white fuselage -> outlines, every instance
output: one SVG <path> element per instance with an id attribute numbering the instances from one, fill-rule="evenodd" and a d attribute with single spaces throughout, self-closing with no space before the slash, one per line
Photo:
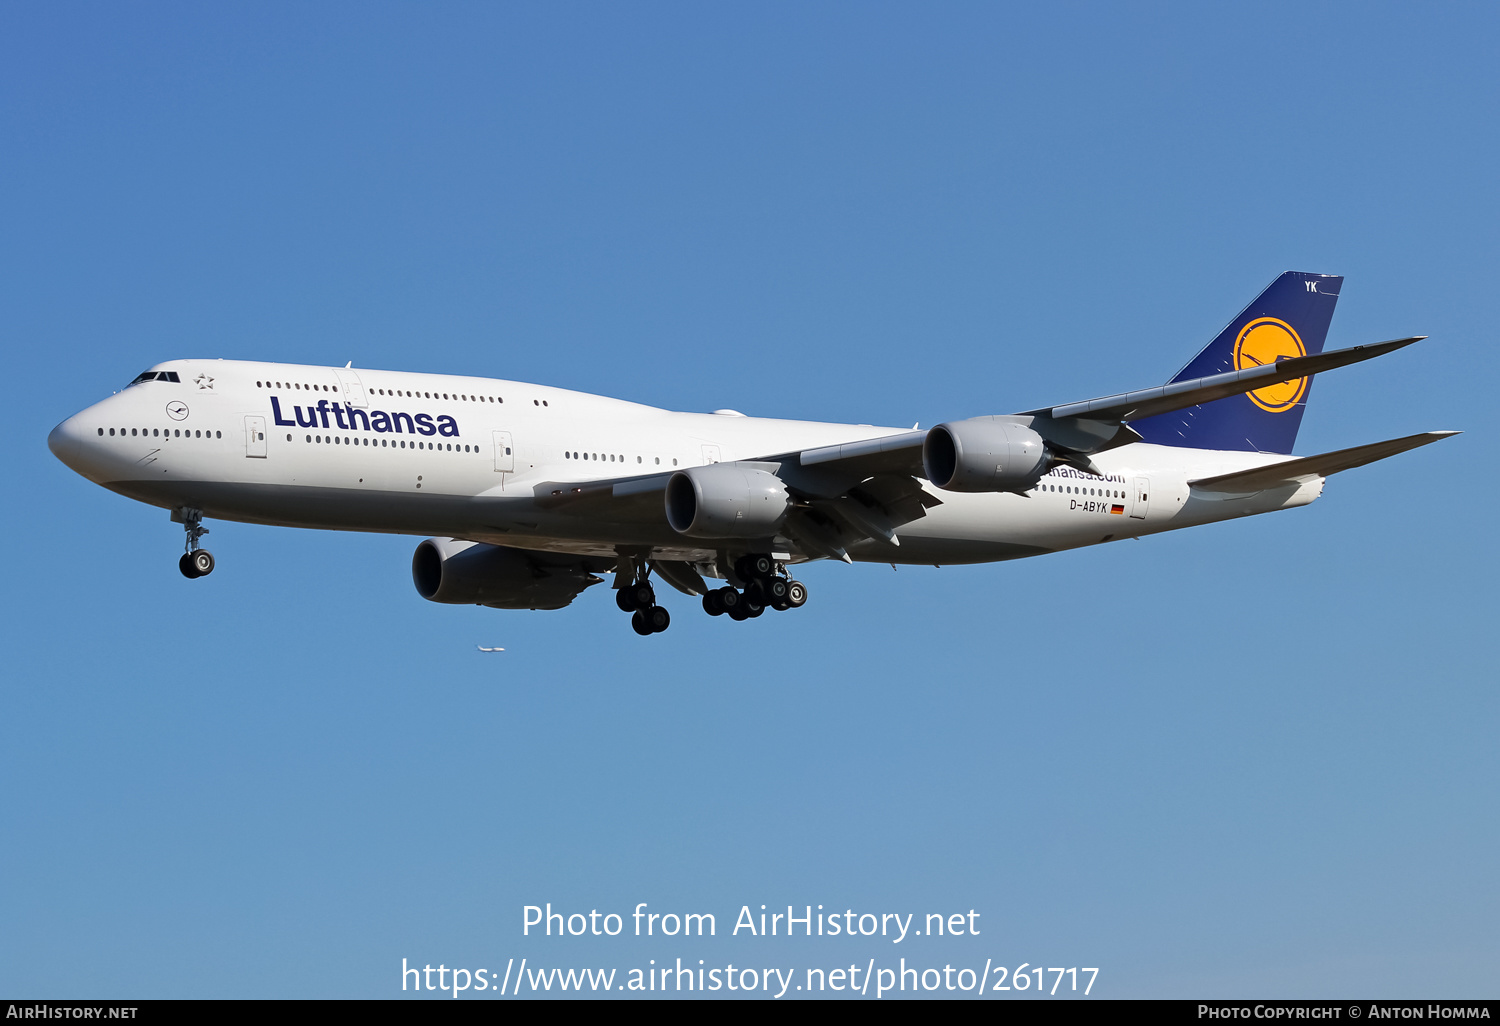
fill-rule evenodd
<path id="1" fill-rule="evenodd" d="M 175 372 L 179 381 L 141 381 L 77 414 L 57 427 L 48 442 L 66 464 L 104 487 L 159 507 L 201 509 L 206 517 L 298 527 L 444 536 L 518 547 L 608 557 L 624 546 L 649 546 L 656 558 L 711 561 L 724 544 L 696 542 L 677 535 L 666 522 L 611 522 L 607 505 L 595 512 L 556 508 L 538 500 L 537 486 L 658 474 L 709 463 L 748 460 L 899 433 L 895 428 L 677 412 L 556 388 L 485 378 L 234 361 L 186 360 L 159 364 L 153 370 Z M 1055 469 L 1027 494 L 949 492 L 921 483 L 940 503 L 898 530 L 899 546 L 876 538 L 848 549 L 852 559 L 896 563 L 973 563 L 1037 554 L 1307 504 L 1321 493 L 1321 478 L 1245 495 L 1198 492 L 1188 481 L 1283 461 L 1290 457 L 1241 452 L 1198 450 L 1134 443 L 1095 456 L 1102 480 L 1068 468 Z M 805 557 L 787 543 L 792 560 Z"/>

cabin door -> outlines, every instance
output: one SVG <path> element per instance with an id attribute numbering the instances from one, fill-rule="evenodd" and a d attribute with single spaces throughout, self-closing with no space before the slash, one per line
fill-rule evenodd
<path id="1" fill-rule="evenodd" d="M 498 431 L 493 431 L 495 472 L 506 473 L 514 472 L 513 444 L 510 432 Z"/>
<path id="2" fill-rule="evenodd" d="M 1149 502 L 1150 484 L 1149 479 L 1142 477 L 1135 477 L 1132 482 L 1133 486 L 1130 516 L 1137 519 L 1146 519 L 1149 508 Z"/>
<path id="3" fill-rule="evenodd" d="M 266 421 L 263 416 L 245 416 L 246 446 L 246 458 L 267 458 Z"/>

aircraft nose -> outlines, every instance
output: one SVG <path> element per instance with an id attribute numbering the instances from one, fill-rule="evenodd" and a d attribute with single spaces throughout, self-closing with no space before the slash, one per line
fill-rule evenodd
<path id="1" fill-rule="evenodd" d="M 72 417 L 59 424 L 49 433 L 47 441 L 49 450 L 62 462 L 74 470 L 81 443 L 77 428 L 77 417 Z"/>

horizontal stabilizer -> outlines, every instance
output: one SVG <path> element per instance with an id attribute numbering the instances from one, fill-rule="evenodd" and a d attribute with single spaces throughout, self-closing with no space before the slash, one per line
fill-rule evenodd
<path id="1" fill-rule="evenodd" d="M 1057 419 L 1078 418 L 1115 422 L 1135 420 L 1210 402 L 1381 356 L 1422 340 L 1424 335 L 1277 361 L 1268 365 L 1214 375 L 1032 412 Z"/>
<path id="2" fill-rule="evenodd" d="M 1313 477 L 1326 477 L 1335 473 L 1365 465 L 1460 433 L 1456 431 L 1432 431 L 1313 456 L 1289 460 L 1268 466 L 1190 481 L 1188 485 L 1199 490 L 1233 493 L 1247 493 L 1259 491 Z"/>

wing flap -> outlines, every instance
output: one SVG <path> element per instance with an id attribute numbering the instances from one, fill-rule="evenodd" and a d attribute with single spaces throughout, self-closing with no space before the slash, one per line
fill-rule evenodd
<path id="1" fill-rule="evenodd" d="M 1432 431 L 1369 444 L 1309 457 L 1294 459 L 1259 468 L 1188 481 L 1191 487 L 1206 491 L 1236 493 L 1255 492 L 1313 477 L 1326 477 L 1332 474 L 1362 466 L 1461 433 L 1457 431 Z"/>

